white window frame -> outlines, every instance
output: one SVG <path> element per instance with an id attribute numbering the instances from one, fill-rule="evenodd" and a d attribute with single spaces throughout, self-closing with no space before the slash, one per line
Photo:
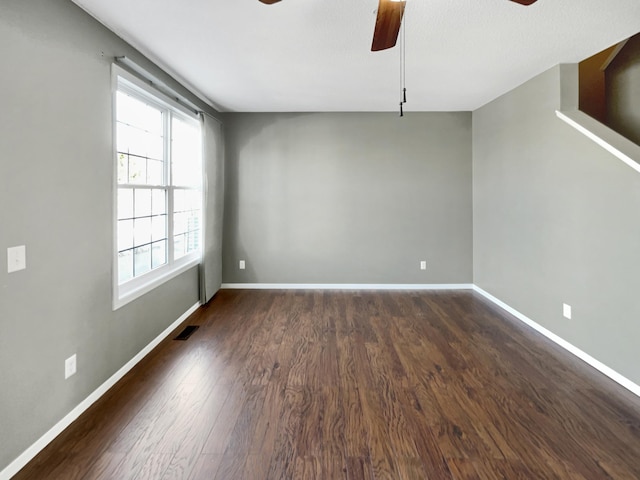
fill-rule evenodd
<path id="1" fill-rule="evenodd" d="M 169 192 L 180 188 L 166 181 L 162 188 L 166 188 L 168 193 L 167 204 L 168 224 L 167 229 L 167 264 L 159 267 L 121 284 L 119 283 L 118 266 L 118 240 L 117 236 L 118 222 L 118 210 L 117 197 L 118 193 L 117 152 L 117 105 L 116 94 L 118 90 L 131 94 L 158 108 L 166 109 L 181 119 L 197 123 L 200 129 L 199 116 L 157 90 L 152 88 L 142 80 L 115 64 L 112 64 L 112 108 L 113 116 L 112 120 L 113 136 L 112 146 L 113 184 L 112 204 L 113 216 L 112 230 L 113 234 L 112 253 L 113 311 L 151 291 L 166 282 L 201 263 L 202 259 L 202 247 L 204 204 L 204 199 L 201 206 L 200 239 L 200 249 L 175 260 L 173 248 L 173 194 Z M 171 140 L 165 132 L 165 152 L 170 151 L 170 144 Z M 165 164 L 165 176 L 169 166 Z M 202 183 L 197 188 L 202 192 Z"/>

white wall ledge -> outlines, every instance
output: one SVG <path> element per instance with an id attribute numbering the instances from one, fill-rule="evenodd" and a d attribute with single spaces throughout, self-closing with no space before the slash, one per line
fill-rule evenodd
<path id="1" fill-rule="evenodd" d="M 556 110 L 556 115 L 562 120 L 596 143 L 622 161 L 637 172 L 640 172 L 640 146 L 631 141 L 622 135 L 577 109 L 569 110 Z"/>

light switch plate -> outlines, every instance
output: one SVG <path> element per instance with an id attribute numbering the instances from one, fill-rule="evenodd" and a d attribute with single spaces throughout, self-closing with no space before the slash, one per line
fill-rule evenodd
<path id="1" fill-rule="evenodd" d="M 571 306 L 567 304 L 563 304 L 563 316 L 568 319 L 571 319 L 572 317 L 572 308 Z"/>
<path id="2" fill-rule="evenodd" d="M 239 269 L 244 270 L 246 267 L 245 260 L 240 260 L 239 263 Z"/>
<path id="3" fill-rule="evenodd" d="M 65 360 L 65 379 L 69 379 L 68 378 L 76 373 L 77 365 L 77 359 L 76 354 L 75 354 Z"/>
<path id="4" fill-rule="evenodd" d="M 8 273 L 11 273 L 26 269 L 26 248 L 24 245 L 22 246 L 11 247 L 7 249 L 7 259 Z"/>

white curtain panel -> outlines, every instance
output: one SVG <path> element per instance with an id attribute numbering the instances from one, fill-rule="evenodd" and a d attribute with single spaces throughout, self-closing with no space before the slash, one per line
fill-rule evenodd
<path id="1" fill-rule="evenodd" d="M 203 113 L 202 117 L 203 139 L 203 167 L 204 171 L 203 184 L 204 203 L 203 218 L 203 258 L 200 269 L 200 297 L 203 304 L 208 302 L 221 287 L 222 277 L 222 241 L 224 202 L 224 141 L 221 121 Z"/>

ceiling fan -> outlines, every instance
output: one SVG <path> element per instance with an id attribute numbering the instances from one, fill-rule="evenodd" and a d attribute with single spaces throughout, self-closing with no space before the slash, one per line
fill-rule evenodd
<path id="1" fill-rule="evenodd" d="M 406 4 L 406 0 L 379 0 L 376 22 L 371 50 L 376 51 L 384 50 L 392 47 L 396 45 L 397 40 Z M 527 6 L 533 4 L 537 0 L 510 0 L 510 1 Z M 258 0 L 265 4 L 274 4 L 282 0 Z"/>

